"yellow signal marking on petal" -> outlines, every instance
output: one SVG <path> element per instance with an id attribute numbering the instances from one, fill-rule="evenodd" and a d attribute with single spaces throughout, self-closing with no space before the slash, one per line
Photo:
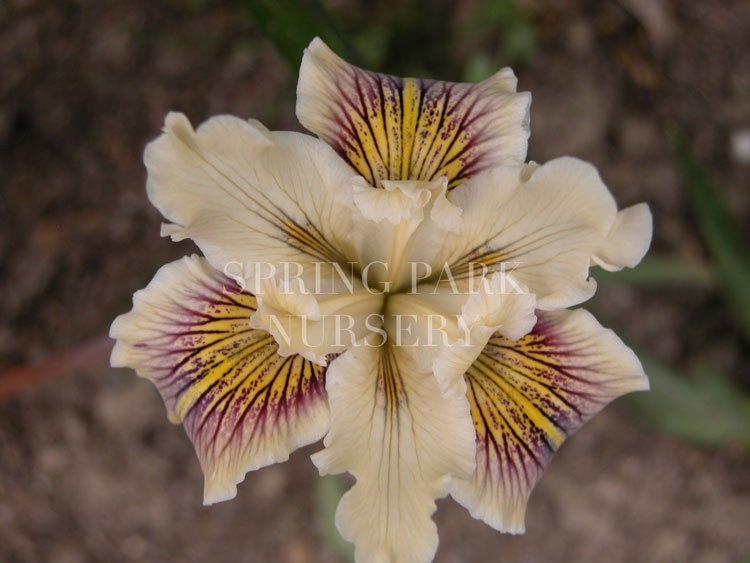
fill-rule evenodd
<path id="1" fill-rule="evenodd" d="M 349 88 L 339 88 L 338 129 L 330 139 L 353 167 L 371 183 L 379 187 L 382 180 L 432 180 L 443 175 L 448 177 L 450 189 L 466 180 L 461 175 L 472 161 L 481 132 L 469 131 L 464 125 L 468 123 L 477 128 L 473 121 L 487 110 L 474 107 L 475 94 L 472 85 L 422 81 L 414 78 L 400 78 L 353 70 L 350 76 L 352 82 Z"/>
<path id="2" fill-rule="evenodd" d="M 176 407 L 177 415 L 183 418 L 198 399 L 221 380 L 223 389 L 228 393 L 241 383 L 236 369 L 240 363 L 254 356 L 256 361 L 256 366 L 247 366 L 253 372 L 265 359 L 255 354 L 272 343 L 268 336 L 259 334 L 248 327 L 247 330 L 225 338 L 207 346 L 194 355 L 188 364 L 194 366 L 203 366 L 197 370 L 203 375 L 199 380 L 195 381 L 180 397 Z M 211 405 L 223 398 L 223 394 L 215 393 Z M 242 348 L 240 352 L 231 353 L 232 345 Z"/>
<path id="3" fill-rule="evenodd" d="M 481 411 L 473 390 L 473 385 L 468 377 L 469 381 L 467 392 L 467 399 L 469 402 L 470 408 L 470 412 L 475 430 L 479 439 L 484 440 L 488 431 L 488 429 L 483 417 L 481 415 Z"/>
<path id="4" fill-rule="evenodd" d="M 477 149 L 469 148 L 472 140 L 470 135 L 460 127 L 456 125 L 455 130 L 455 136 L 446 141 L 445 145 L 450 147 L 449 152 L 442 157 L 443 166 L 434 173 L 435 177 L 445 176 L 452 180 L 448 187 L 454 187 L 466 180 L 464 179 L 456 179 L 465 169 L 469 160 L 473 157 Z"/>
<path id="5" fill-rule="evenodd" d="M 192 256 L 165 266 L 147 288 L 135 295 L 133 311 L 119 318 L 113 326 L 119 348 L 117 364 L 133 366 L 139 374 L 155 384 L 165 402 L 171 422 L 183 422 L 187 433 L 195 448 L 206 478 L 205 499 L 208 504 L 233 497 L 237 484 L 249 469 L 267 465 L 282 458 L 295 448 L 319 439 L 325 432 L 327 409 L 325 394 L 325 368 L 311 363 L 301 356 L 280 357 L 275 341 L 267 332 L 251 328 L 249 321 L 258 304 L 254 296 L 240 292 L 236 283 L 210 266 L 205 259 Z"/>
<path id="6" fill-rule="evenodd" d="M 210 416 L 211 409 L 222 402 L 233 393 L 244 392 L 243 404 L 250 404 L 259 392 L 269 392 L 280 396 L 286 386 L 288 395 L 297 391 L 297 387 L 303 379 L 302 369 L 313 370 L 303 362 L 295 362 L 294 370 L 290 370 L 285 377 L 279 377 L 279 371 L 284 365 L 284 359 L 277 355 L 277 345 L 268 333 L 250 328 L 249 319 L 257 304 L 254 296 L 244 293 L 225 294 L 225 299 L 231 301 L 207 305 L 201 313 L 208 319 L 187 329 L 181 345 L 194 351 L 185 351 L 187 359 L 178 369 L 185 372 L 186 388 L 179 396 L 175 409 L 176 416 L 182 421 L 198 400 L 210 393 L 209 401 L 203 407 L 203 417 Z"/>
<path id="7" fill-rule="evenodd" d="M 311 232 L 316 229 L 310 225 L 304 227 L 288 219 L 280 221 L 285 234 L 290 238 L 289 244 L 306 253 L 323 261 L 346 261 L 339 251 L 334 248 L 323 236 L 316 232 Z"/>
<path id="8" fill-rule="evenodd" d="M 488 251 L 486 247 L 482 247 L 471 252 L 463 257 L 455 264 L 450 268 L 455 279 L 464 279 L 472 274 L 477 275 L 481 273 L 481 265 L 487 266 L 491 270 L 492 267 L 503 263 L 503 259 L 507 258 L 507 254 L 504 250 L 492 251 Z"/>
<path id="9" fill-rule="evenodd" d="M 451 100 L 451 90 L 448 85 L 444 85 L 445 93 L 441 96 L 437 105 L 437 113 L 440 117 L 437 121 L 437 129 L 433 134 L 429 154 L 424 162 L 422 175 L 433 179 L 445 174 L 451 181 L 459 174 L 463 167 L 463 163 L 469 151 L 469 144 L 472 138 L 460 125 L 464 116 L 462 111 L 457 111 L 457 102 Z M 460 154 L 465 154 L 462 159 L 457 158 Z"/>
<path id="10" fill-rule="evenodd" d="M 313 42 L 303 58 L 298 87 L 298 116 L 302 124 L 332 146 L 372 185 L 380 188 L 383 180 L 410 180 L 431 181 L 446 175 L 449 190 L 489 166 L 521 164 L 524 160 L 528 135 L 529 95 L 516 93 L 516 82 L 511 72 L 505 70 L 484 81 L 474 84 L 391 76 L 363 70 L 347 63 L 320 42 Z"/>
<path id="11" fill-rule="evenodd" d="M 385 102 L 382 98 L 383 93 L 378 91 L 377 96 L 364 94 L 363 98 L 366 115 L 366 119 L 372 135 L 372 146 L 366 146 L 366 154 L 371 157 L 377 164 L 378 168 L 383 167 L 386 177 L 390 178 L 389 155 L 389 145 L 386 130 L 386 119 L 388 111 L 384 112 L 381 106 L 381 101 L 385 106 Z M 372 80 L 367 80 L 368 84 L 364 87 L 380 90 L 379 85 Z"/>
<path id="12" fill-rule="evenodd" d="M 434 176 L 445 176 L 450 179 L 452 179 L 449 183 L 448 188 L 450 189 L 454 188 L 464 182 L 465 178 L 459 179 L 455 179 L 464 169 L 465 167 L 462 161 L 457 159 L 453 161 L 448 165 L 440 169 Z"/>
<path id="13" fill-rule="evenodd" d="M 289 400 L 296 394 L 298 389 L 306 387 L 315 377 L 315 369 L 312 364 L 299 358 L 294 364 L 289 366 L 289 371 L 287 375 L 288 382 L 284 383 L 279 377 L 276 383 L 274 391 L 280 392 L 279 395 L 283 395 L 284 399 Z"/>
<path id="14" fill-rule="evenodd" d="M 527 450 L 538 459 L 541 454 L 554 452 L 566 439 L 568 428 L 578 426 L 585 419 L 580 404 L 599 400 L 596 387 L 568 371 L 577 364 L 575 343 L 563 344 L 554 340 L 548 341 L 543 328 L 538 325 L 535 331 L 514 342 L 495 333 L 466 374 L 467 392 L 476 433 L 479 440 L 491 439 L 497 445 L 522 441 Z"/>
<path id="15" fill-rule="evenodd" d="M 498 530 L 514 533 L 523 532 L 525 508 L 530 494 L 553 455 L 565 439 L 612 399 L 638 387 L 639 376 L 629 375 L 640 371 L 640 365 L 634 355 L 619 342 L 613 342 L 612 333 L 602 328 L 588 313 L 580 309 L 573 311 L 538 312 L 538 321 L 531 333 L 514 342 L 495 333 L 465 376 L 467 396 L 476 436 L 476 470 L 470 482 L 459 483 L 453 494 L 456 499 Z M 623 377 L 634 381 L 627 387 L 620 386 Z M 536 410 L 544 417 L 528 416 Z"/>
<path id="16" fill-rule="evenodd" d="M 363 145 L 358 140 L 354 140 L 351 136 L 346 135 L 347 142 L 341 146 L 341 150 L 347 160 L 352 166 L 360 174 L 371 184 L 375 184 L 375 179 L 365 154 Z M 356 132 L 353 137 L 357 138 Z"/>
<path id="17" fill-rule="evenodd" d="M 441 123 L 441 116 L 445 109 L 446 101 L 445 96 L 426 95 L 423 101 L 415 135 L 416 142 L 409 179 L 418 180 L 428 180 L 433 178 L 429 173 L 428 159 L 433 155 L 433 146 L 436 141 L 439 146 L 438 134 Z"/>
<path id="18" fill-rule="evenodd" d="M 492 394 L 476 380 L 472 379 L 467 392 L 469 400 L 471 417 L 478 437 L 482 440 L 490 439 L 499 446 L 513 441 L 513 433 L 504 416 L 500 415 L 501 411 L 495 406 Z M 508 455 L 512 455 L 511 450 L 507 449 Z M 513 462 L 518 463 L 518 459 Z"/>
<path id="19" fill-rule="evenodd" d="M 402 121 L 401 125 L 402 147 L 400 174 L 399 179 L 406 179 L 410 177 L 411 164 L 419 115 L 419 109 L 422 97 L 421 91 L 417 80 L 412 78 L 405 78 L 402 94 Z"/>
<path id="20" fill-rule="evenodd" d="M 471 140 L 466 131 L 459 126 L 455 126 L 453 130 L 453 135 L 449 138 L 449 142 L 446 144 L 447 154 L 444 155 L 443 159 L 447 164 L 437 172 L 437 175 L 447 175 L 447 169 L 461 165 L 462 161 L 457 158 L 466 151 L 467 146 Z"/>
<path id="21" fill-rule="evenodd" d="M 540 393 L 549 391 L 545 384 L 549 382 L 539 375 L 550 370 L 554 363 L 554 351 L 550 348 L 537 343 L 542 339 L 536 335 L 529 335 L 513 345 L 502 344 L 502 352 L 508 364 L 502 364 L 507 368 L 509 377 L 518 378 L 524 378 L 524 384 L 537 385 Z M 565 403 L 558 396 L 553 396 L 561 406 Z M 491 340 L 491 345 L 498 345 L 499 337 Z M 525 369 L 521 372 L 518 364 L 522 364 Z M 509 365 L 512 361 L 513 366 Z"/>
<path id="22" fill-rule="evenodd" d="M 398 90 L 394 88 L 387 87 L 384 81 L 381 87 L 383 99 L 383 105 L 385 134 L 387 146 L 388 162 L 388 172 L 389 178 L 398 178 L 401 170 L 401 163 L 403 159 L 402 152 L 402 137 L 401 133 L 402 113 L 402 107 Z M 385 81 L 390 80 L 384 76 L 381 80 Z"/>
<path id="23" fill-rule="evenodd" d="M 564 433 L 531 401 L 505 380 L 502 374 L 496 372 L 488 366 L 480 362 L 476 362 L 470 369 L 470 374 L 487 394 L 491 401 L 493 407 L 504 414 L 504 418 L 516 434 L 523 439 L 529 439 L 533 437 L 529 434 L 532 428 L 525 427 L 509 411 L 508 405 L 499 399 L 498 395 L 491 393 L 490 384 L 495 386 L 497 390 L 515 404 L 528 419 L 533 428 L 541 430 L 554 444 L 561 444 L 565 437 Z"/>
<path id="24" fill-rule="evenodd" d="M 356 167 L 361 174 L 365 167 L 369 172 L 369 176 L 377 180 L 387 178 L 387 169 L 380 152 L 381 147 L 386 147 L 385 133 L 381 122 L 382 118 L 380 108 L 371 103 L 360 99 L 353 102 L 347 102 L 344 108 L 344 113 L 351 127 L 356 138 L 352 139 L 353 143 L 358 142 L 361 148 L 362 160 Z"/>

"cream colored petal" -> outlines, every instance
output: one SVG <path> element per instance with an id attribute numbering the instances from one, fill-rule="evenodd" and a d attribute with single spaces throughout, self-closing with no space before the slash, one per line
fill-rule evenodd
<path id="1" fill-rule="evenodd" d="M 394 295 L 389 300 L 387 308 L 389 332 L 396 335 L 420 366 L 433 371 L 443 394 L 450 396 L 464 396 L 466 392 L 464 374 L 484 348 L 491 336 L 496 333 L 511 339 L 519 339 L 532 330 L 536 321 L 535 310 L 536 297 L 524 286 L 506 274 L 496 273 L 479 281 L 475 290 L 464 284 L 441 283 L 436 287 L 428 283 L 418 287 L 418 293 Z M 396 319 L 400 315 L 413 321 L 397 323 Z"/>
<path id="2" fill-rule="evenodd" d="M 516 93 L 516 78 L 508 67 L 478 84 L 457 83 L 390 76 L 362 70 L 347 63 L 332 52 L 321 40 L 316 38 L 304 53 L 297 90 L 297 116 L 302 124 L 328 143 L 373 185 L 380 187 L 384 180 L 432 180 L 446 175 L 451 189 L 485 168 L 507 164 L 521 164 L 525 160 L 529 130 L 530 93 Z"/>
<path id="3" fill-rule="evenodd" d="M 610 271 L 617 271 L 625 267 L 635 267 L 641 260 L 650 245 L 652 233 L 652 217 L 649 207 L 644 202 L 624 209 L 617 214 L 616 218 L 607 235 L 606 242 L 592 258 L 592 262 Z"/>
<path id="4" fill-rule="evenodd" d="M 267 332 L 252 329 L 248 322 L 256 307 L 255 297 L 241 291 L 233 281 L 211 268 L 205 259 L 193 256 L 169 264 L 161 268 L 149 285 L 134 295 L 132 312 L 119 316 L 113 323 L 110 334 L 116 341 L 111 360 L 112 366 L 132 368 L 155 384 L 165 402 L 170 420 L 183 423 L 188 436 L 193 443 L 205 476 L 204 503 L 209 504 L 233 498 L 246 472 L 287 459 L 291 451 L 320 439 L 328 428 L 328 410 L 325 394 L 325 369 L 297 356 L 281 357 L 273 340 Z"/>
<path id="5" fill-rule="evenodd" d="M 259 306 L 250 321 L 250 326 L 269 332 L 274 338 L 278 346 L 278 353 L 283 356 L 298 354 L 310 361 L 323 366 L 327 365 L 328 355 L 341 353 L 372 331 L 367 327 L 377 321 L 367 322 L 381 311 L 384 295 L 367 289 L 357 278 L 353 269 L 349 271 L 326 268 L 313 270 L 309 275 L 291 280 L 284 278 L 264 281 L 257 297 Z"/>
<path id="6" fill-rule="evenodd" d="M 365 183 L 325 143 L 306 135 L 287 132 L 271 132 L 258 124 L 230 116 L 220 116 L 209 119 L 194 131 L 187 118 L 180 113 L 171 113 L 166 117 L 163 135 L 148 145 L 144 157 L 148 172 L 147 191 L 152 202 L 171 223 L 163 232 L 176 240 L 192 237 L 212 265 L 220 271 L 241 269 L 250 277 L 257 263 L 332 261 L 346 262 L 352 253 L 348 240 L 352 227 L 352 209 L 351 194 L 355 185 Z"/>
<path id="7" fill-rule="evenodd" d="M 636 356 L 612 331 L 603 328 L 588 312 L 579 309 L 574 311 L 541 312 L 533 332 L 516 341 L 495 333 L 465 376 L 477 443 L 477 467 L 471 479 L 453 479 L 451 495 L 477 518 L 503 532 L 520 533 L 524 532 L 524 516 L 529 495 L 554 453 L 568 437 L 613 399 L 630 392 L 648 389 L 648 381 Z"/>
<path id="8" fill-rule="evenodd" d="M 422 211 L 431 198 L 431 191 L 427 182 L 405 182 L 385 181 L 383 184 L 384 190 L 373 190 L 369 186 L 359 187 L 355 190 L 354 198 L 355 204 L 363 215 L 372 222 L 388 221 L 395 226 L 404 221 L 414 218 L 419 222 L 423 217 Z"/>
<path id="9" fill-rule="evenodd" d="M 322 474 L 350 472 L 358 481 L 341 500 L 336 515 L 336 523 L 342 535 L 356 545 L 356 560 L 360 563 L 426 563 L 432 560 L 438 544 L 437 530 L 431 516 L 435 509 L 435 499 L 445 496 L 452 476 L 469 477 L 473 470 L 475 453 L 472 427 L 465 398 L 443 398 L 432 374 L 419 369 L 404 351 L 390 345 L 369 347 L 363 346 L 349 350 L 330 365 L 326 387 L 331 407 L 331 429 L 324 442 L 326 448 L 312 457 Z M 378 344 L 377 336 L 367 341 L 372 344 Z"/>
<path id="10" fill-rule="evenodd" d="M 447 178 L 441 177 L 431 181 L 383 181 L 384 189 L 356 188 L 354 199 L 360 218 L 356 219 L 357 229 L 353 235 L 354 247 L 369 286 L 375 286 L 393 292 L 410 282 L 410 267 L 403 254 L 407 248 L 411 237 L 424 221 L 428 220 L 436 232 L 458 231 L 461 221 L 461 210 L 447 200 Z"/>
<path id="11" fill-rule="evenodd" d="M 436 270 L 447 263 L 458 280 L 486 272 L 501 271 L 511 273 L 537 295 L 537 308 L 552 309 L 572 306 L 588 299 L 595 292 L 595 281 L 589 278 L 589 267 L 593 263 L 614 269 L 637 264 L 648 249 L 651 237 L 651 216 L 647 206 L 642 204 L 618 211 L 614 200 L 593 166 L 573 158 L 561 158 L 538 167 L 502 167 L 486 171 L 450 193 L 449 200 L 463 211 L 459 232 L 437 235 L 437 229 L 428 221 L 412 237 L 409 248 L 404 254 L 409 261 L 423 260 L 431 263 Z M 434 245 L 436 236 L 440 236 L 441 245 Z"/>

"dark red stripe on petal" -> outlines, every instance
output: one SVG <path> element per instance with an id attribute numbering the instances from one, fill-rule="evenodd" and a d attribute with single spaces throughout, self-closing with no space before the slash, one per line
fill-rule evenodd
<path id="1" fill-rule="evenodd" d="M 373 185 L 379 186 L 383 180 L 433 180 L 446 175 L 450 189 L 489 166 L 520 164 L 524 161 L 528 136 L 528 95 L 515 93 L 515 78 L 506 70 L 485 81 L 475 84 L 398 77 L 370 72 L 350 65 L 339 58 L 319 41 L 314 41 L 306 52 L 300 76 L 297 111 L 300 122 L 327 142 Z"/>
<path id="2" fill-rule="evenodd" d="M 319 439 L 327 428 L 327 406 L 325 396 L 325 368 L 312 364 L 300 356 L 280 357 L 274 339 L 267 333 L 250 327 L 249 321 L 257 306 L 255 296 L 240 292 L 233 281 L 214 270 L 202 259 L 193 256 L 164 267 L 148 287 L 137 295 L 133 311 L 114 322 L 112 333 L 119 341 L 115 352 L 117 365 L 129 365 L 154 383 L 162 395 L 173 420 L 182 420 L 206 474 L 206 503 L 230 498 L 247 470 L 285 459 L 297 447 Z"/>

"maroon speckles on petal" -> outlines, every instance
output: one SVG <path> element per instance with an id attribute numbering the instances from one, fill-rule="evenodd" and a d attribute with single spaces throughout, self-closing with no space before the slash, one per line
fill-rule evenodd
<path id="1" fill-rule="evenodd" d="M 506 75 L 495 77 L 477 84 L 459 83 L 413 78 L 403 78 L 371 72 L 349 65 L 321 45 L 311 47 L 317 53 L 304 61 L 298 93 L 303 102 L 298 115 L 303 124 L 327 142 L 373 185 L 380 186 L 383 180 L 433 180 L 441 176 L 447 176 L 450 189 L 489 166 L 521 164 L 524 160 L 528 135 L 528 96 L 514 92 L 514 82 Z"/>
<path id="2" fill-rule="evenodd" d="M 539 311 L 539 322 L 530 334 L 515 342 L 495 333 L 465 376 L 477 440 L 477 481 L 491 488 L 500 487 L 515 506 L 521 506 L 541 475 L 548 462 L 566 438 L 615 397 L 634 388 L 611 384 L 623 378 L 638 381 L 638 368 L 634 366 L 632 373 L 618 373 L 622 368 L 617 355 L 622 353 L 621 349 L 612 348 L 605 331 L 584 311 L 563 311 L 548 313 Z"/>
<path id="3" fill-rule="evenodd" d="M 296 441 L 319 437 L 322 430 L 321 413 L 327 412 L 325 396 L 325 368 L 312 364 L 300 356 L 280 357 L 277 352 L 277 345 L 268 333 L 250 327 L 249 321 L 256 308 L 255 296 L 238 291 L 236 284 L 196 257 L 167 266 L 182 269 L 181 278 L 170 277 L 170 287 L 143 293 L 143 300 L 150 300 L 145 311 L 135 311 L 129 315 L 139 315 L 138 325 L 148 329 L 136 332 L 135 340 L 126 344 L 138 354 L 136 369 L 155 384 L 164 399 L 172 419 L 182 420 L 207 475 L 207 499 L 226 498 L 226 489 L 239 479 L 249 466 L 269 463 L 272 459 L 286 455 L 284 448 L 293 448 Z M 142 333 L 144 340 L 137 340 Z"/>

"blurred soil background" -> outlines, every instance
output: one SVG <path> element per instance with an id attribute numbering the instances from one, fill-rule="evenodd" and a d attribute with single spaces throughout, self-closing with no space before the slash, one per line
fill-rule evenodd
<path id="1" fill-rule="evenodd" d="M 195 250 L 191 243 L 175 244 L 159 237 L 160 217 L 146 199 L 143 145 L 158 134 L 167 111 L 183 110 L 195 124 L 218 112 L 257 118 L 273 129 L 300 129 L 293 114 L 296 74 L 267 38 L 272 32 L 251 5 L 222 0 L 0 0 L 0 371 L 42 360 L 105 334 L 113 317 L 129 309 L 132 292 L 146 285 L 160 265 Z M 541 161 L 568 154 L 596 163 L 621 206 L 647 200 L 655 214 L 653 253 L 708 269 L 709 254 L 694 218 L 679 167 L 663 130 L 677 126 L 717 186 L 739 226 L 741 240 L 750 241 L 750 148 L 750 63 L 750 3 L 745 0 L 466 1 L 449 2 L 337 0 L 325 3 L 368 66 L 379 70 L 457 80 L 482 78 L 499 66 L 514 65 L 521 89 L 533 92 L 530 159 Z M 316 512 L 316 471 L 307 457 L 318 445 L 296 452 L 290 462 L 249 474 L 234 501 L 202 508 L 202 476 L 191 446 L 181 429 L 169 424 L 155 389 L 129 372 L 109 369 L 101 345 L 95 361 L 74 376 L 55 378 L 0 403 L 0 562 L 336 562 L 342 559 L 326 540 Z M 564 446 L 531 499 L 525 536 L 499 535 L 449 500 L 441 501 L 436 517 L 441 535 L 437 562 L 736 563 L 750 555 L 750 442 L 694 443 L 655 427 L 627 401 L 606 410 Z M 661 362 L 683 368 L 701 364 L 726 375 L 736 395 L 750 390 L 750 348 L 722 294 L 712 283 L 695 286 L 603 282 L 591 309 L 635 346 Z M 701 427 L 723 413 L 710 405 L 691 421 Z"/>

